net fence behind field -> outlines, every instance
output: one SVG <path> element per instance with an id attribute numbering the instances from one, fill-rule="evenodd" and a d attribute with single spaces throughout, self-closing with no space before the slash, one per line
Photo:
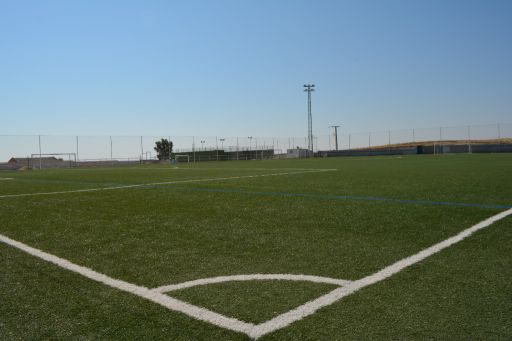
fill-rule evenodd
<path id="1" fill-rule="evenodd" d="M 78 163 L 92 162 L 101 163 L 124 163 L 156 160 L 155 142 L 165 138 L 173 141 L 173 154 L 189 155 L 193 161 L 248 159 L 284 156 L 290 150 L 307 149 L 308 143 L 306 136 L 286 137 L 233 136 L 177 136 L 170 134 L 166 136 L 76 136 L 54 135 L 0 135 L 0 163 L 7 164 L 10 159 L 30 158 L 38 154 L 74 154 Z M 352 133 L 345 133 L 342 127 L 338 129 L 337 142 L 338 150 L 352 150 L 404 144 L 418 144 L 428 142 L 441 144 L 453 141 L 476 143 L 480 141 L 494 141 L 507 142 L 507 139 L 512 139 L 512 124 L 490 124 L 484 125 L 441 127 L 407 129 Z M 336 136 L 332 134 L 314 135 L 314 152 L 336 150 Z"/>

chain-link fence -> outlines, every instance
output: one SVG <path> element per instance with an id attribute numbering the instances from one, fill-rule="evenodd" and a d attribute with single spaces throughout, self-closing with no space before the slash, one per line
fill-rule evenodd
<path id="1" fill-rule="evenodd" d="M 220 136 L 170 136 L 91 136 L 21 135 L 0 135 L 0 163 L 6 163 L 11 159 L 29 159 L 35 156 L 48 157 L 59 154 L 69 159 L 76 159 L 77 163 L 96 162 L 135 162 L 156 160 L 155 142 L 163 138 L 173 141 L 173 155 L 189 155 L 190 161 L 248 159 L 284 156 L 290 149 L 306 149 L 308 145 L 307 137 L 269 137 L 247 136 L 232 137 Z M 314 151 L 332 151 L 336 149 L 336 139 L 338 150 L 352 150 L 404 144 L 436 143 L 440 144 L 453 142 L 474 143 L 481 141 L 505 141 L 512 138 L 512 124 L 491 124 L 487 125 L 442 127 L 379 131 L 359 133 L 346 133 L 339 129 L 337 138 L 332 134 L 314 136 Z"/>

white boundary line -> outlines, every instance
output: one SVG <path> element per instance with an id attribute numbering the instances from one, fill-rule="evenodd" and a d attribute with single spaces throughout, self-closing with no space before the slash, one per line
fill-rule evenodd
<path id="1" fill-rule="evenodd" d="M 305 275 L 283 274 L 253 274 L 249 275 L 241 275 L 223 276 L 207 278 L 184 282 L 183 283 L 168 285 L 152 289 L 153 291 L 163 293 L 203 285 L 234 281 L 270 280 L 306 281 L 310 282 L 319 283 L 332 284 L 340 286 L 347 285 L 352 282 L 346 280 L 317 276 Z"/>
<path id="2" fill-rule="evenodd" d="M 157 291 L 162 288 L 150 289 L 110 277 L 85 267 L 77 265 L 69 261 L 50 254 L 9 238 L 0 234 L 0 241 L 17 248 L 32 255 L 93 280 L 123 291 L 128 292 L 161 305 L 171 310 L 181 312 L 199 320 L 205 321 L 218 326 L 235 331 L 244 333 L 255 339 L 279 329 L 283 328 L 314 313 L 318 310 L 335 302 L 365 287 L 384 280 L 408 267 L 421 261 L 428 257 L 465 239 L 477 231 L 487 227 L 496 222 L 512 214 L 512 209 L 508 209 L 464 230 L 456 235 L 397 262 L 373 274 L 358 280 L 350 282 L 345 286 L 335 289 L 327 294 L 280 315 L 266 322 L 256 325 L 238 320 L 170 297 Z"/>
<path id="3" fill-rule="evenodd" d="M 15 179 L 13 178 L 0 178 L 0 181 L 13 180 Z"/>
<path id="4" fill-rule="evenodd" d="M 314 313 L 321 308 L 330 305 L 344 297 L 349 295 L 367 286 L 377 283 L 430 256 L 465 239 L 475 232 L 488 226 L 512 214 L 512 209 L 508 209 L 485 220 L 469 228 L 464 230 L 458 234 L 408 257 L 401 260 L 371 275 L 355 281 L 344 287 L 335 289 L 329 293 L 306 303 L 286 313 L 280 315 L 268 321 L 258 325 L 253 328 L 249 335 L 254 338 L 258 338 L 264 335 L 287 326 L 292 323 Z"/>
<path id="5" fill-rule="evenodd" d="M 86 267 L 80 266 L 64 259 L 45 252 L 9 238 L 0 234 L 0 241 L 17 248 L 39 258 L 98 282 L 102 283 L 113 288 L 128 292 L 161 305 L 171 310 L 178 311 L 200 320 L 205 321 L 224 328 L 239 332 L 248 333 L 253 329 L 254 325 L 207 310 L 154 291 L 145 287 L 126 282 L 121 280 L 115 279 Z"/>
<path id="6" fill-rule="evenodd" d="M 239 179 L 263 177 L 287 175 L 302 174 L 332 171 L 334 169 L 326 169 L 324 170 L 312 170 L 292 172 L 275 173 L 239 176 L 215 178 L 194 179 L 182 180 L 178 180 L 162 182 L 146 183 L 142 184 L 124 185 L 105 187 L 90 188 L 86 189 L 71 190 L 48 192 L 28 193 L 14 194 L 0 195 L 0 199 L 5 198 L 10 198 L 32 196 L 52 195 L 74 193 L 94 192 L 110 190 L 125 189 L 152 186 L 170 185 L 172 184 L 185 183 L 206 182 Z"/>

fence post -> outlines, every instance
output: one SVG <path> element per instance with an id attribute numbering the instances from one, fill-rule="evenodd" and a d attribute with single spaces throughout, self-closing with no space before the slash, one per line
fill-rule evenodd
<path id="1" fill-rule="evenodd" d="M 471 127 L 469 124 L 467 128 L 468 132 L 468 153 L 472 153 L 471 140 Z"/>
<path id="2" fill-rule="evenodd" d="M 388 130 L 388 150 L 391 155 L 391 130 Z"/>
<path id="3" fill-rule="evenodd" d="M 113 166 L 113 151 L 112 140 L 112 136 L 110 136 L 110 152 L 111 166 Z"/>
<path id="4" fill-rule="evenodd" d="M 193 138 L 192 144 L 193 156 L 193 160 L 194 164 L 196 162 L 195 157 L 195 136 L 191 137 Z"/>
<path id="5" fill-rule="evenodd" d="M 348 149 L 351 150 L 351 134 L 349 134 L 349 138 Z"/>
<path id="6" fill-rule="evenodd" d="M 416 142 L 415 139 L 415 130 L 413 127 L 412 132 L 412 141 L 415 142 Z"/>
<path id="7" fill-rule="evenodd" d="M 41 171 L 42 167 L 42 162 L 41 158 L 42 156 L 41 139 L 41 135 L 38 135 L 39 149 L 39 168 Z"/>
<path id="8" fill-rule="evenodd" d="M 501 152 L 502 152 L 502 148 L 501 133 L 501 128 L 500 123 L 497 124 L 498 132 L 498 151 Z"/>
<path id="9" fill-rule="evenodd" d="M 442 141 L 442 127 L 440 127 L 439 134 L 440 132 L 439 139 L 439 143 L 440 153 L 443 153 L 443 149 L 442 146 L 443 146 Z"/>
<path id="10" fill-rule="evenodd" d="M 144 137 L 140 136 L 140 141 L 141 155 L 140 160 L 141 158 L 141 163 L 142 163 L 144 151 L 143 153 L 143 138 Z"/>
<path id="11" fill-rule="evenodd" d="M 76 161 L 78 164 L 79 156 L 79 138 L 80 137 L 76 136 Z"/>

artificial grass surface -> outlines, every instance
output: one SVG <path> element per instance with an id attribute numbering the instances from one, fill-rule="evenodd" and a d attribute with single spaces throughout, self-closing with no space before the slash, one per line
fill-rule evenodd
<path id="1" fill-rule="evenodd" d="M 219 275 L 263 273 L 286 273 L 316 275 L 353 280 L 366 276 L 497 213 L 500 209 L 383 201 L 340 200 L 328 196 L 361 196 L 385 198 L 507 205 L 512 205 L 512 157 L 508 155 L 446 155 L 393 158 L 336 158 L 332 159 L 226 162 L 180 165 L 178 170 L 157 166 L 6 172 L 0 176 L 15 178 L 0 183 L 0 195 L 81 189 L 193 179 L 208 179 L 295 172 L 310 169 L 337 169 L 332 171 L 152 186 L 96 192 L 69 193 L 54 195 L 0 198 L 0 233 L 97 271 L 139 285 L 153 287 Z M 510 217 L 501 222 L 385 281 L 362 290 L 290 326 L 263 337 L 271 339 L 453 338 L 506 338 L 512 335 L 510 330 L 512 311 L 510 280 L 510 232 Z M 0 244 L 0 302 L 0 334 L 13 338 L 89 338 L 245 339 L 243 335 L 221 329 L 98 284 Z M 283 286 L 233 282 L 184 290 L 180 295 L 199 304 L 215 306 L 220 312 L 258 320 L 316 294 L 309 282 L 308 290 L 292 289 L 297 283 L 287 282 Z M 494 295 L 478 295 L 482 286 Z M 135 319 L 121 312 L 134 310 Z M 493 238 L 483 238 L 490 233 L 497 233 Z"/>
<path id="2" fill-rule="evenodd" d="M 296 282 L 271 280 L 269 281 L 229 282 L 194 287 L 171 292 L 168 295 L 182 300 L 246 322 L 257 324 L 262 323 L 333 290 L 339 286 L 324 283 Z"/>

